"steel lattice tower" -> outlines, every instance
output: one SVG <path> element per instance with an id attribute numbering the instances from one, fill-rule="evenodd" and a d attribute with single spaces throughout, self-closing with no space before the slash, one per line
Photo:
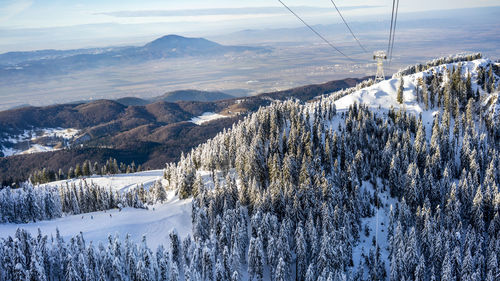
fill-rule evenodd
<path id="1" fill-rule="evenodd" d="M 377 60 L 377 70 L 375 78 L 375 81 L 378 82 L 385 80 L 385 77 L 383 67 L 383 60 L 388 58 L 385 51 L 375 51 L 373 57 L 374 60 Z"/>

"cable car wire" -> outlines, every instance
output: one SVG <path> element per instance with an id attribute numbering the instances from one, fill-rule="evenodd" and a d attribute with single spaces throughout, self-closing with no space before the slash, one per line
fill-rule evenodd
<path id="1" fill-rule="evenodd" d="M 391 19 L 390 32 L 388 44 L 387 51 L 387 55 L 389 55 L 390 51 L 392 38 L 392 34 L 394 19 L 395 2 L 397 0 L 393 0 L 392 12 Z"/>
<path id="2" fill-rule="evenodd" d="M 348 56 L 336 47 L 325 38 L 319 33 L 311 26 L 308 24 L 297 14 L 283 2 L 281 0 L 277 0 L 288 10 L 296 17 L 313 32 L 331 47 L 341 54 L 353 62 L 355 60 Z"/>
<path id="3" fill-rule="evenodd" d="M 392 57 L 394 46 L 395 37 L 396 27 L 398 15 L 399 4 L 399 0 L 397 0 L 396 8 L 395 12 L 394 23 L 392 35 L 392 40 L 390 52 L 389 58 L 389 62 L 392 62 Z"/>
<path id="4" fill-rule="evenodd" d="M 342 14 L 333 0 L 330 0 L 334 6 L 337 11 L 339 15 L 350 32 L 353 37 L 357 42 L 361 48 L 362 48 L 365 53 L 369 53 L 368 52 L 355 35 L 345 19 Z"/>

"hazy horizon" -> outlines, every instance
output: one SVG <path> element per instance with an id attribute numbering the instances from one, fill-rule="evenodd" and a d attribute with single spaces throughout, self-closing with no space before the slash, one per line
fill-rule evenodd
<path id="1" fill-rule="evenodd" d="M 85 4 L 51 0 L 42 2 L 38 1 L 23 0 L 21 1 L 5 1 L 5 5 L 0 8 L 0 29 L 2 36 L 0 43 L 0 53 L 19 51 L 29 51 L 45 49 L 73 49 L 135 44 L 144 43 L 162 35 L 171 34 L 199 37 L 219 35 L 249 29 L 298 28 L 303 25 L 278 2 L 260 1 L 230 1 L 220 0 L 207 3 L 195 0 L 186 1 L 182 3 L 172 3 L 157 1 L 145 1 L 138 4 L 133 1 L 107 1 L 103 3 L 88 0 Z M 445 18 L 450 11 L 461 9 L 470 9 L 499 6 L 499 1 L 484 0 L 471 3 L 467 1 L 442 1 L 438 3 L 428 0 L 416 4 L 401 2 L 400 11 L 400 20 L 440 11 Z M 349 22 L 390 21 L 392 1 L 375 0 L 367 4 L 361 1 L 337 1 L 337 5 Z M 330 1 L 313 0 L 308 2 L 306 7 L 302 1 L 285 1 L 309 23 L 313 25 L 328 25 L 342 22 Z"/>

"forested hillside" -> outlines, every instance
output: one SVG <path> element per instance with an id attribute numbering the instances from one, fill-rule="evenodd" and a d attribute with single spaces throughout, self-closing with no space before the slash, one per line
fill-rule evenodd
<path id="1" fill-rule="evenodd" d="M 81 234 L 66 242 L 59 236 L 32 235 L 20 229 L 14 237 L 1 238 L 0 256 L 4 257 L 0 267 L 0 279 L 13 280 L 176 280 L 323 280 L 499 280 L 500 228 L 500 122 L 499 77 L 498 64 L 474 55 L 442 59 L 400 72 L 392 79 L 377 83 L 367 81 L 353 88 L 325 95 L 313 102 L 278 101 L 260 109 L 182 157 L 178 163 L 167 165 L 164 172 L 166 190 L 176 190 L 180 198 L 192 198 L 192 234 L 182 238 L 175 232 L 168 233 L 171 244 L 149 249 L 146 236 L 141 244 L 111 236 L 106 244 L 93 245 Z M 25 197 L 29 198 L 29 193 L 48 192 L 44 189 L 26 187 Z M 76 191 L 61 189 L 62 198 Z M 12 198 L 4 194 L 1 207 Z M 148 203 L 137 197 L 137 206 Z M 157 186 L 149 192 L 161 193 Z M 210 185 L 202 175 L 211 177 Z M 152 194 L 150 203 L 158 202 Z"/>
<path id="2" fill-rule="evenodd" d="M 267 106 L 274 100 L 283 100 L 294 98 L 304 101 L 308 101 L 319 95 L 355 86 L 361 79 L 348 78 L 315 85 L 309 85 L 282 91 L 266 93 L 250 97 L 221 100 L 209 102 L 189 101 L 166 102 L 162 96 L 150 101 L 142 101 L 122 99 L 116 101 L 102 100 L 85 103 L 58 105 L 43 107 L 28 107 L 0 112 L 0 185 L 9 185 L 25 181 L 32 175 L 45 172 L 47 179 L 56 180 L 61 169 L 63 174 L 70 174 L 69 170 L 86 161 L 96 162 L 103 167 L 110 156 L 127 165 L 134 163 L 144 168 L 159 169 L 163 168 L 166 162 L 174 162 L 179 160 L 182 153 L 186 153 L 198 145 L 213 137 L 225 128 L 229 128 L 244 116 L 256 111 L 262 106 Z M 16 136 L 29 136 L 35 130 L 58 127 L 78 130 L 78 135 L 70 139 L 57 138 L 53 139 L 41 138 L 34 142 L 31 137 L 23 141 L 15 141 Z M 42 153 L 22 154 L 4 157 L 1 151 L 16 149 L 25 150 L 26 146 L 39 144 L 45 146 L 49 144 L 64 143 L 64 145 L 52 151 Z M 207 112 L 219 112 L 231 118 L 222 118 L 198 125 L 189 121 Z"/>

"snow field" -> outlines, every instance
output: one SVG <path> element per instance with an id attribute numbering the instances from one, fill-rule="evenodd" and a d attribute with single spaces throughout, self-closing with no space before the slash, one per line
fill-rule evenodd
<path id="1" fill-rule="evenodd" d="M 96 212 L 77 215 L 73 215 L 49 221 L 42 221 L 34 223 L 22 224 L 0 224 L 0 237 L 14 236 L 17 228 L 23 228 L 36 237 L 39 228 L 44 235 L 55 235 L 57 228 L 66 240 L 82 232 L 85 239 L 94 243 L 101 241 L 106 242 L 109 235 L 119 235 L 122 239 L 129 233 L 132 240 L 136 242 L 140 242 L 144 234 L 147 239 L 148 246 L 154 249 L 161 244 L 167 245 L 169 241 L 168 234 L 174 227 L 182 238 L 191 233 L 191 199 L 187 200 L 180 200 L 175 196 L 173 191 L 168 192 L 168 198 L 167 203 L 148 206 L 149 210 L 143 209 L 125 208 L 120 211 L 116 209 L 100 212 Z"/>
<path id="2" fill-rule="evenodd" d="M 206 112 L 201 115 L 201 116 L 194 117 L 188 122 L 196 123 L 194 124 L 201 125 L 210 121 L 222 118 L 226 118 L 229 116 L 226 116 L 219 114 L 211 112 Z"/>
<path id="3" fill-rule="evenodd" d="M 85 239 L 96 243 L 100 241 L 106 242 L 109 235 L 119 235 L 122 239 L 129 233 L 133 241 L 140 242 L 144 234 L 147 239 L 148 246 L 154 249 L 161 244 L 167 245 L 169 241 L 168 234 L 172 229 L 176 229 L 181 237 L 185 237 L 191 233 L 191 199 L 185 200 L 179 200 L 174 191 L 170 189 L 166 202 L 162 204 L 148 205 L 148 209 L 123 208 L 120 212 L 118 209 L 67 216 L 53 220 L 22 224 L 0 224 L 0 237 L 4 238 L 15 234 L 17 228 L 24 228 L 35 236 L 39 228 L 44 235 L 55 235 L 58 228 L 63 238 L 68 239 L 82 232 Z M 95 175 L 89 177 L 57 181 L 45 184 L 43 186 L 59 187 L 67 183 L 79 185 L 82 181 L 91 182 L 103 187 L 110 187 L 117 192 L 125 192 L 142 185 L 147 189 L 160 179 L 164 184 L 167 181 L 162 178 L 164 170 L 153 170 L 134 173 L 100 176 Z"/>

